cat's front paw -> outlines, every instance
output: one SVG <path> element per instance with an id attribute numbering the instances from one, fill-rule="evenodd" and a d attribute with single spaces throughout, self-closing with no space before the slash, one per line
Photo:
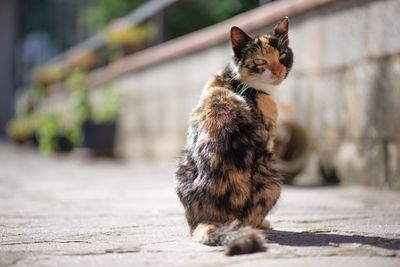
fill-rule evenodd
<path id="1" fill-rule="evenodd" d="M 271 226 L 270 222 L 266 219 L 265 218 L 259 227 L 259 228 L 263 229 L 267 229 L 271 228 Z"/>

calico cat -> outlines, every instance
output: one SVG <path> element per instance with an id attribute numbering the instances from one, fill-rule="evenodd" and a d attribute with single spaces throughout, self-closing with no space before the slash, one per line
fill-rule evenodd
<path id="1" fill-rule="evenodd" d="M 231 41 L 234 55 L 230 63 L 206 84 L 198 104 L 191 113 L 186 147 L 179 161 L 176 173 L 177 185 L 177 193 L 185 209 L 187 221 L 194 239 L 204 244 L 214 246 L 226 246 L 226 255 L 250 253 L 264 250 L 264 235 L 260 229 L 270 228 L 269 222 L 264 219 L 279 198 L 281 187 L 281 176 L 273 167 L 273 149 L 277 115 L 277 106 L 271 95 L 272 87 L 279 84 L 287 77 L 293 62 L 293 51 L 289 48 L 288 29 L 288 17 L 280 20 L 271 33 L 251 38 L 244 31 L 237 27 L 231 28 Z"/>

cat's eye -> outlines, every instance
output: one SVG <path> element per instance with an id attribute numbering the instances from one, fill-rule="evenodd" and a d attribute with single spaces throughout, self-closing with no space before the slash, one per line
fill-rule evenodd
<path id="1" fill-rule="evenodd" d="M 286 53 L 284 53 L 280 55 L 279 59 L 282 59 L 286 57 Z"/>
<path id="2" fill-rule="evenodd" d="M 254 64 L 259 65 L 263 65 L 267 63 L 267 61 L 262 59 L 255 59 L 253 60 Z"/>

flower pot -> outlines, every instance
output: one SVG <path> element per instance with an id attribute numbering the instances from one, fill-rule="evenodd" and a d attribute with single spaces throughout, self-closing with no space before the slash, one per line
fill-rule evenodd
<path id="1" fill-rule="evenodd" d="M 97 61 L 97 56 L 94 51 L 88 50 L 82 50 L 84 49 L 70 53 L 67 57 L 67 64 L 73 69 L 78 69 L 89 70 L 93 68 L 96 65 Z"/>
<path id="2" fill-rule="evenodd" d="M 37 148 L 39 144 L 38 135 L 35 131 L 31 136 L 29 140 L 29 144 L 30 143 L 35 147 Z"/>
<path id="3" fill-rule="evenodd" d="M 59 135 L 55 137 L 56 139 L 56 146 L 57 152 L 65 153 L 66 152 L 70 152 L 74 147 L 74 146 L 70 140 L 64 136 L 63 135 Z"/>
<path id="4" fill-rule="evenodd" d="M 112 157 L 114 156 L 115 143 L 116 129 L 116 123 L 115 121 L 107 123 L 95 123 L 90 121 L 86 121 L 83 126 L 84 146 L 92 151 L 95 156 L 99 156 Z"/>

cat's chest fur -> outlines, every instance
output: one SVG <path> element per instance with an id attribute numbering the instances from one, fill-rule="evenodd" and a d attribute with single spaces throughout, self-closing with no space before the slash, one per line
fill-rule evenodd
<path id="1" fill-rule="evenodd" d="M 256 100 L 257 107 L 260 112 L 263 116 L 264 120 L 266 120 L 269 122 L 276 122 L 277 118 L 277 107 L 276 103 L 272 97 L 271 95 L 265 94 L 258 94 Z"/>

